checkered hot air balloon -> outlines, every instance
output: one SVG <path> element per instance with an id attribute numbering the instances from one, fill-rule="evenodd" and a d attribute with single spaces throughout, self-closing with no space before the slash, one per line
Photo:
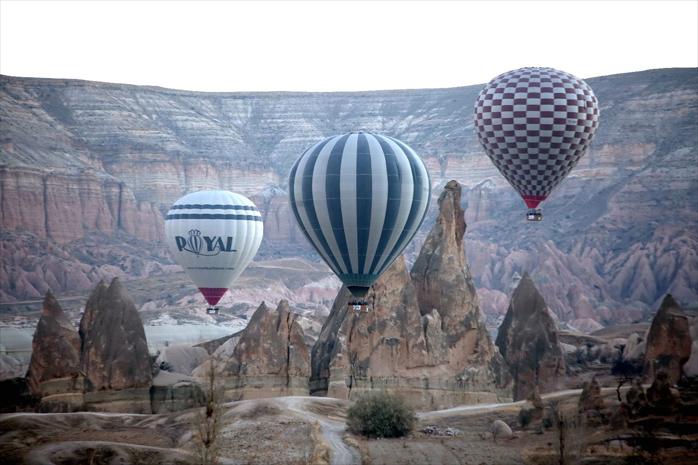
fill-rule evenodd
<path id="1" fill-rule="evenodd" d="M 197 286 L 210 306 L 209 313 L 217 313 L 216 305 L 232 284 L 247 266 L 255 255 L 261 243 L 263 235 L 263 226 L 261 214 L 253 203 L 243 195 L 221 190 L 206 190 L 187 194 L 175 202 L 165 217 L 165 231 L 166 241 L 172 256 Z"/>
<path id="2" fill-rule="evenodd" d="M 501 173 L 522 197 L 529 209 L 535 209 L 569 173 L 586 151 L 598 127 L 599 115 L 598 102 L 591 88 L 583 81 L 568 73 L 550 68 L 522 68 L 504 73 L 490 81 L 480 93 L 475 104 L 474 119 L 476 133 L 489 158 Z"/>
<path id="3" fill-rule="evenodd" d="M 377 278 L 398 256 L 416 233 L 427 211 L 431 189 L 428 171 L 419 156 L 406 144 L 394 138 L 365 132 L 354 132 L 327 138 L 308 148 L 295 163 L 289 175 L 289 194 L 292 210 L 302 231 L 327 264 L 357 298 L 364 297 Z"/>

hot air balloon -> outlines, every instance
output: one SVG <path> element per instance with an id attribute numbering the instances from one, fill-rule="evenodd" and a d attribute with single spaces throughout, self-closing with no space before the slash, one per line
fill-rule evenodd
<path id="1" fill-rule="evenodd" d="M 490 81 L 480 93 L 475 104 L 474 118 L 476 133 L 487 155 L 500 172 L 522 197 L 528 208 L 527 219 L 541 221 L 542 215 L 538 206 L 574 167 L 589 146 L 598 126 L 599 112 L 597 100 L 591 88 L 583 81 L 568 73 L 550 68 L 522 68 L 504 73 Z"/>
<path id="2" fill-rule="evenodd" d="M 429 203 L 431 188 L 428 171 L 419 156 L 406 144 L 394 138 L 360 131 L 330 137 L 309 147 L 295 163 L 289 175 L 289 196 L 293 213 L 302 231 L 327 264 L 346 286 L 356 299 L 363 299 L 371 286 L 385 269 L 389 267 L 414 236 L 423 220 Z M 357 309 L 357 304 L 366 309 L 366 301 L 358 300 L 350 303 Z"/>
<path id="3" fill-rule="evenodd" d="M 253 203 L 243 195 L 221 190 L 205 190 L 188 194 L 176 201 L 167 214 L 165 221 L 165 232 L 167 244 L 175 261 L 182 266 L 209 304 L 208 313 L 218 313 L 216 305 L 231 285 L 247 266 L 255 255 L 261 243 L 263 235 L 263 226 L 261 214 Z"/>

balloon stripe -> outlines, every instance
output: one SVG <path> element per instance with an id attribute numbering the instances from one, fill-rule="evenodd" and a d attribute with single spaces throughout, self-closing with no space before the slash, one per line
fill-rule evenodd
<path id="1" fill-rule="evenodd" d="M 368 272 L 375 274 L 379 274 L 378 265 L 381 259 L 381 252 L 384 251 L 389 240 L 398 216 L 401 192 L 398 163 L 395 154 L 392 150 L 389 145 L 384 143 L 380 136 L 375 135 L 376 140 L 380 145 L 384 155 L 386 166 L 386 174 L 388 190 L 387 194 L 385 219 L 376 251 L 377 253 Z"/>
<path id="2" fill-rule="evenodd" d="M 313 239 L 312 244 L 326 257 L 326 261 L 335 272 L 341 273 L 342 269 L 339 264 L 328 242 L 328 238 L 324 233 L 318 221 L 314 199 L 314 183 L 313 175 L 316 162 L 319 154 L 324 150 L 327 145 L 333 146 L 339 136 L 327 140 L 302 160 L 303 165 L 299 181 L 296 182 L 301 194 L 296 197 L 300 197 L 299 210 L 305 217 L 304 226 Z M 296 177 L 300 175 L 297 172 Z"/>
<path id="3" fill-rule="evenodd" d="M 343 213 L 340 189 L 341 178 L 343 174 L 341 171 L 341 163 L 346 144 L 350 134 L 346 134 L 340 138 L 332 149 L 331 153 L 327 161 L 327 175 L 324 184 L 327 198 L 326 205 L 330 228 L 330 233 L 329 235 L 337 246 L 336 258 L 345 273 L 351 273 L 351 267 L 348 248 L 345 236 L 343 221 Z"/>
<path id="4" fill-rule="evenodd" d="M 304 183 L 309 181 L 312 185 L 312 208 L 315 215 L 316 221 L 313 225 L 314 230 L 319 237 L 325 240 L 329 248 L 330 254 L 333 259 L 343 273 L 347 273 L 348 269 L 345 262 L 342 257 L 342 253 L 331 220 L 331 210 L 342 207 L 334 204 L 339 203 L 339 199 L 332 199 L 326 181 L 328 176 L 338 178 L 338 174 L 332 175 L 328 170 L 328 164 L 331 156 L 339 145 L 340 151 L 343 146 L 342 136 L 338 136 L 324 146 L 317 156 L 312 171 L 312 177 L 308 179 L 304 179 Z M 331 208 L 328 203 L 332 203 Z"/>
<path id="5" fill-rule="evenodd" d="M 414 194 L 407 221 L 398 241 L 387 261 L 388 263 L 392 263 L 397 256 L 412 239 L 420 226 L 425 216 L 424 214 L 428 206 L 429 200 L 428 194 L 429 190 L 428 182 L 430 182 L 425 167 L 414 152 L 408 146 L 396 139 L 389 138 L 400 147 L 409 161 L 412 177 L 414 184 Z"/>
<path id="6" fill-rule="evenodd" d="M 263 230 L 263 225 L 255 222 L 248 222 L 246 223 L 239 223 L 235 224 L 235 234 L 244 236 L 244 241 L 241 254 L 242 255 L 241 260 L 250 263 L 255 254 L 251 254 L 249 245 L 255 240 L 257 240 L 259 227 Z M 237 196 L 241 198 L 235 199 L 239 202 L 243 201 L 242 196 Z"/>
<path id="7" fill-rule="evenodd" d="M 342 152 L 339 170 L 339 178 L 337 184 L 339 190 L 340 204 L 340 208 L 342 220 L 343 234 L 348 254 L 348 264 L 350 273 L 359 273 L 359 254 L 358 233 L 357 231 L 360 220 L 357 213 L 357 203 L 361 200 L 357 198 L 357 159 L 359 155 L 357 145 L 359 135 L 352 133 L 347 139 Z M 332 181 L 328 176 L 328 183 Z"/>
<path id="8" fill-rule="evenodd" d="M 370 153 L 371 196 L 372 194 L 370 216 L 366 215 L 364 218 L 370 219 L 369 226 L 370 227 L 367 245 L 366 252 L 366 257 L 364 265 L 361 269 L 362 273 L 369 273 L 375 257 L 384 225 L 386 214 L 388 194 L 388 179 L 385 155 L 376 137 L 370 134 L 364 135 L 369 148 Z"/>
<path id="9" fill-rule="evenodd" d="M 228 210 L 240 210 L 260 212 L 255 206 L 241 205 L 210 204 L 176 204 L 171 207 L 171 210 L 188 209 L 205 209 Z"/>
<path id="10" fill-rule="evenodd" d="M 244 215 L 226 214 L 192 214 L 186 213 L 184 214 L 168 214 L 165 219 L 167 221 L 171 220 L 190 219 L 212 219 L 233 220 L 256 221 L 262 222 L 263 221 L 261 216 Z"/>
<path id="11" fill-rule="evenodd" d="M 408 159 L 400 147 L 391 140 L 387 138 L 381 137 L 381 141 L 390 147 L 395 155 L 398 169 L 398 178 L 396 181 L 400 186 L 400 192 L 399 201 L 397 205 L 398 211 L 389 239 L 386 245 L 380 261 L 379 261 L 376 269 L 379 274 L 392 263 L 388 259 L 397 247 L 398 240 L 404 229 L 409 215 L 414 194 L 414 185 Z"/>
<path id="12" fill-rule="evenodd" d="M 373 219 L 372 214 L 372 199 L 374 178 L 370 147 L 366 135 L 360 133 L 357 137 L 356 156 L 354 183 L 354 193 L 356 200 L 356 230 L 357 252 L 358 259 L 355 269 L 353 266 L 353 273 L 359 273 L 366 272 L 367 246 L 369 239 L 369 235 Z M 379 192 L 376 192 L 376 196 L 379 196 Z"/>

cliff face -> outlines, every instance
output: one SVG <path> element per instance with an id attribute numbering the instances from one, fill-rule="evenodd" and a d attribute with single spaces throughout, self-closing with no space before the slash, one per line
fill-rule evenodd
<path id="1" fill-rule="evenodd" d="M 482 304 L 491 315 L 505 313 L 507 288 L 514 273 L 529 269 L 551 309 L 563 320 L 629 321 L 656 305 L 667 291 L 683 302 L 698 299 L 698 259 L 692 251 L 698 246 L 698 214 L 692 201 L 698 194 L 698 137 L 694 128 L 698 111 L 697 78 L 694 68 L 651 71 L 588 79 L 602 105 L 602 123 L 590 151 L 545 205 L 545 220 L 540 224 L 522 224 L 522 203 L 480 150 L 471 126 L 472 104 L 481 85 L 453 89 L 321 94 L 273 93 L 263 94 L 201 93 L 91 82 L 0 77 L 0 197 L 3 249 L 12 249 L 18 235 L 28 233 L 46 240 L 43 253 L 100 232 L 120 243 L 122 234 L 142 242 L 145 249 L 154 250 L 162 231 L 162 211 L 179 196 L 188 191 L 213 187 L 235 190 L 251 196 L 264 213 L 266 241 L 260 253 L 277 256 L 313 255 L 290 216 L 285 191 L 287 170 L 304 148 L 324 136 L 357 128 L 389 134 L 409 143 L 424 159 L 437 186 L 455 178 L 464 186 L 462 203 L 469 226 L 468 256 L 471 262 L 474 285 L 492 298 Z M 3 299 L 39 298 L 43 293 L 40 275 L 29 279 L 23 266 L 5 261 L 3 253 L 0 284 Z M 85 263 L 83 255 L 71 253 L 72 266 L 61 271 L 67 273 Z M 65 290 L 93 285 L 98 278 L 66 284 Z M 428 229 L 424 227 L 411 251 L 415 255 Z M 432 208 L 425 224 L 433 223 L 437 209 Z M 559 280 L 545 280 L 550 275 L 560 276 Z M 13 288 L 11 282 L 25 283 Z"/>
<path id="2" fill-rule="evenodd" d="M 512 295 L 509 308 L 497 335 L 496 344 L 509 367 L 514 381 L 514 400 L 525 399 L 537 389 L 542 393 L 558 389 L 558 382 L 565 374 L 565 360 L 559 339 L 557 326 L 550 314 L 545 301 L 538 291 L 530 276 L 526 272 Z"/>
<path id="3" fill-rule="evenodd" d="M 63 243 L 82 238 L 89 232 L 98 231 L 110 234 L 120 230 L 146 241 L 154 241 L 163 237 L 163 219 L 152 203 L 137 201 L 132 191 L 126 185 L 110 176 L 100 176 L 92 170 L 85 170 L 78 173 L 47 173 L 40 169 L 24 167 L 20 168 L 0 167 L 0 197 L 3 216 L 3 229 L 27 230 L 42 238 L 47 238 L 59 243 Z"/>

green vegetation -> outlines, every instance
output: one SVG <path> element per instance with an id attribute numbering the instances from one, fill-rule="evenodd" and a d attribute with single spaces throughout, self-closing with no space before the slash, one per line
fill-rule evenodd
<path id="1" fill-rule="evenodd" d="M 351 432 L 374 438 L 391 438 L 405 436 L 412 430 L 416 422 L 416 416 L 413 408 L 408 405 L 401 396 L 384 392 L 366 394 L 349 407 L 347 414 L 347 422 L 348 428 Z"/>

